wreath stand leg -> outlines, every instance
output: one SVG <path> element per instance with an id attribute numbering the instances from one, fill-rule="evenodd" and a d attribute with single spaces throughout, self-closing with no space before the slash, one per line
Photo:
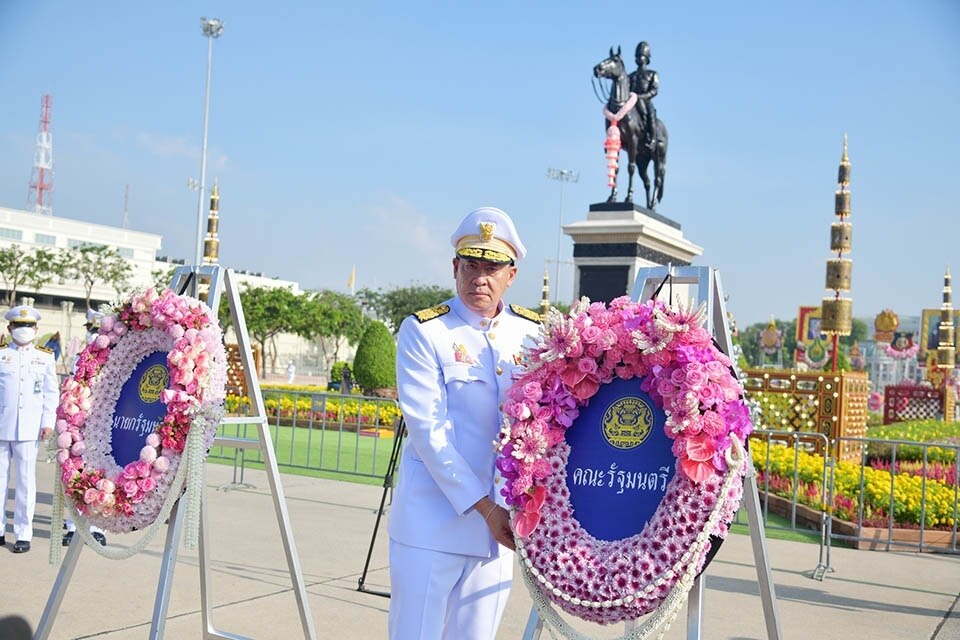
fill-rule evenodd
<path id="1" fill-rule="evenodd" d="M 216 437 L 214 445 L 246 449 L 256 449 L 261 452 L 270 487 L 289 571 L 305 638 L 315 640 L 316 634 L 308 603 L 304 579 L 295 544 L 271 435 L 262 394 L 254 366 L 250 340 L 246 325 L 237 282 L 233 270 L 217 265 L 205 265 L 197 267 L 179 267 L 173 275 L 171 288 L 191 286 L 195 293 L 200 293 L 201 283 L 208 283 L 207 302 L 212 309 L 218 310 L 221 292 L 226 294 L 232 321 L 238 342 L 247 388 L 251 401 L 252 415 L 235 418 L 224 418 L 221 424 L 256 424 L 257 438 Z M 210 571 L 208 553 L 206 496 L 201 501 L 198 553 L 200 573 L 203 629 L 203 638 L 239 639 L 243 636 L 216 630 L 213 625 Z"/>
<path id="2" fill-rule="evenodd" d="M 675 286 L 686 288 L 685 297 L 695 299 L 697 304 L 706 304 L 706 318 L 705 327 L 714 337 L 720 350 L 729 356 L 732 344 L 719 272 L 711 267 L 703 266 L 676 267 L 669 265 L 638 269 L 631 296 L 636 301 L 657 297 L 664 284 L 669 281 L 669 296 Z M 776 606 L 776 596 L 768 556 L 755 472 L 752 462 L 748 457 L 746 464 L 747 473 L 743 481 L 743 502 L 748 518 L 748 526 L 757 574 L 768 640 L 781 640 L 782 636 Z M 700 640 L 702 636 L 702 605 L 705 594 L 702 576 L 697 576 L 690 591 L 687 603 L 687 640 Z M 536 607 L 532 605 L 522 640 L 539 640 L 544 626 Z M 628 633 L 634 629 L 636 622 L 626 622 L 624 630 Z"/>

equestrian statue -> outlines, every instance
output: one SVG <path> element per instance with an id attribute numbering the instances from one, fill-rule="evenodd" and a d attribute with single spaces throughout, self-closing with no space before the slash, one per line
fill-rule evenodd
<path id="1" fill-rule="evenodd" d="M 593 69 L 594 78 L 606 78 L 613 81 L 604 110 L 607 138 L 605 146 L 608 163 L 608 185 L 612 188 L 607 202 L 616 202 L 617 196 L 618 157 L 621 147 L 627 151 L 629 180 L 628 189 L 624 202 L 633 202 L 633 177 L 636 168 L 644 184 L 647 208 L 653 210 L 662 199 L 668 141 L 667 129 L 656 114 L 652 100 L 658 93 L 659 81 L 657 72 L 647 67 L 650 60 L 650 45 L 646 42 L 641 42 L 637 45 L 635 57 L 638 68 L 628 75 L 618 48 L 615 53 L 611 46 L 609 57 L 597 64 Z M 654 163 L 654 184 L 652 190 L 647 171 L 650 161 Z"/>

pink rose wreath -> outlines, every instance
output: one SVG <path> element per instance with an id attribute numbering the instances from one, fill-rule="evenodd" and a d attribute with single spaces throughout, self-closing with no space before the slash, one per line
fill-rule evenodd
<path id="1" fill-rule="evenodd" d="M 167 289 L 160 293 L 151 288 L 132 297 L 103 318 L 97 338 L 80 352 L 74 374 L 63 383 L 57 415 L 55 446 L 60 472 L 57 482 L 54 531 L 60 528 L 65 496 L 68 507 L 79 510 L 78 532 L 86 536 L 88 523 L 114 533 L 126 533 L 143 529 L 165 519 L 187 485 L 186 538 L 188 547 L 198 524 L 203 461 L 223 414 L 226 380 L 226 355 L 221 331 L 215 314 L 202 302 Z M 143 360 L 155 352 L 165 352 L 170 385 L 159 394 L 166 411 L 140 451 L 139 459 L 120 466 L 113 457 L 111 441 L 114 413 L 123 385 Z M 125 557 L 133 553 L 97 545 L 90 545 L 104 556 Z M 143 547 L 157 530 L 155 526 L 133 549 L 134 553 Z M 51 545 L 53 560 L 60 546 Z"/>
<path id="2" fill-rule="evenodd" d="M 543 620 L 569 637 L 583 637 L 554 612 L 552 604 L 579 618 L 603 624 L 636 619 L 645 614 L 657 612 L 626 637 L 645 638 L 652 630 L 672 622 L 709 554 L 711 536 L 725 537 L 741 499 L 746 456 L 744 444 L 752 429 L 749 411 L 728 357 L 718 350 L 702 324 L 704 311 L 655 301 L 640 304 L 622 296 L 607 305 L 583 299 L 565 315 L 551 308 L 535 345 L 527 349 L 525 369 L 509 392 L 497 461 L 498 470 L 506 481 L 502 492 L 513 511 L 513 525 L 523 576 Z M 573 511 L 566 481 L 570 448 L 564 434 L 599 388 L 615 379 L 642 379 L 640 387 L 666 415 L 665 429 L 678 467 L 653 515 L 638 534 L 615 541 L 598 540 L 582 528 Z"/>

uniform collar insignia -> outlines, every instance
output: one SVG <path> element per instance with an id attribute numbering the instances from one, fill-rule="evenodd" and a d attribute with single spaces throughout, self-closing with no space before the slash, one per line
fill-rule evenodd
<path id="1" fill-rule="evenodd" d="M 421 323 L 431 320 L 449 313 L 450 307 L 445 304 L 441 304 L 429 308 L 418 311 L 413 314 L 416 319 Z"/>
<path id="2" fill-rule="evenodd" d="M 526 308 L 512 303 L 509 307 L 514 314 L 531 321 L 539 324 L 541 321 L 540 315 L 532 310 Z"/>

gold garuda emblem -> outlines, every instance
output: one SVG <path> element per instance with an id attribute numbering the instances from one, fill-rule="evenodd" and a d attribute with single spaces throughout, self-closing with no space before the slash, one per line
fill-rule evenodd
<path id="1" fill-rule="evenodd" d="M 489 242 L 493 237 L 495 226 L 495 224 L 491 222 L 481 222 L 480 224 L 481 240 L 484 242 Z"/>
<path id="2" fill-rule="evenodd" d="M 650 405 L 639 397 L 627 396 L 619 399 L 609 406 L 603 415 L 602 422 L 603 435 L 610 444 L 619 449 L 632 449 L 642 444 L 651 433 L 654 420 L 653 411 Z"/>

